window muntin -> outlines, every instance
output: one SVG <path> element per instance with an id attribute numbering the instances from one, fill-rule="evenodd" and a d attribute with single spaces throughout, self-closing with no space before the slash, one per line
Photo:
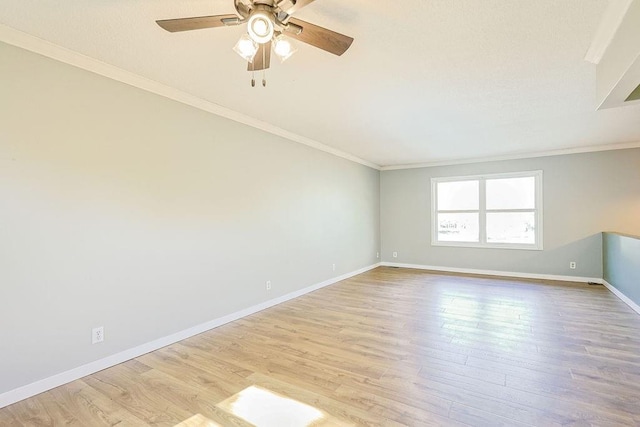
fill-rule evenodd
<path id="1" fill-rule="evenodd" d="M 542 171 L 527 172 L 466 177 L 432 178 L 432 245 L 527 249 L 542 249 Z"/>

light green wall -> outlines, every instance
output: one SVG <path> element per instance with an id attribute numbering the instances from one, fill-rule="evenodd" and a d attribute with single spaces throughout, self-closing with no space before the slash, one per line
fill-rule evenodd
<path id="1" fill-rule="evenodd" d="M 635 303 L 640 306 L 640 237 L 623 235 L 616 233 L 609 233 L 607 232 L 603 234 L 603 251 L 604 279 Z"/>
<path id="2" fill-rule="evenodd" d="M 0 359 L 0 393 L 32 382 L 375 263 L 379 244 L 379 175 L 378 171 L 46 58 L 0 43 Z M 105 325 L 105 343 L 90 345 L 91 327 Z M 265 280 L 271 280 L 273 289 L 267 294 Z"/>
<path id="3" fill-rule="evenodd" d="M 591 278 L 602 278 L 601 231 L 611 230 L 640 235 L 640 148 L 613 151 L 439 167 L 386 171 L 381 172 L 381 232 L 383 261 L 443 267 L 488 270 L 537 274 L 576 276 Z M 458 176 L 532 170 L 543 170 L 544 224 L 544 251 L 440 247 L 431 247 L 430 178 L 435 177 Z M 578 262 L 575 270 L 568 269 L 570 260 Z M 394 251 L 398 252 L 398 258 L 391 258 Z"/>

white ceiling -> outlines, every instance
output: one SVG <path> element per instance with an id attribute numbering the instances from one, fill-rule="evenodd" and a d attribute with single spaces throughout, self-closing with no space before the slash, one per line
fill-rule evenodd
<path id="1" fill-rule="evenodd" d="M 234 12 L 233 0 L 1 0 L 0 23 L 286 130 L 303 138 L 321 143 L 382 166 L 462 160 L 466 159 L 525 155 L 563 149 L 587 149 L 591 146 L 613 145 L 640 141 L 640 105 L 596 111 L 595 66 L 583 60 L 608 5 L 608 0 L 458 0 L 352 1 L 318 0 L 300 11 L 296 17 L 356 38 L 353 45 L 341 58 L 301 43 L 298 52 L 284 64 L 274 61 L 267 73 L 268 87 L 250 87 L 250 76 L 243 61 L 231 50 L 244 28 L 228 27 L 171 34 L 159 28 L 154 20 Z"/>

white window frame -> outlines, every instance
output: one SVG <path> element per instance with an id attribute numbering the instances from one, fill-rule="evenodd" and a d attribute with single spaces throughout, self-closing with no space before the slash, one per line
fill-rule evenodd
<path id="1" fill-rule="evenodd" d="M 542 170 L 521 172 L 489 174 L 466 176 L 444 177 L 431 178 L 431 246 L 438 246 L 507 249 L 536 250 L 543 250 L 543 174 Z M 535 209 L 516 209 L 486 210 L 486 181 L 491 179 L 535 177 Z M 487 213 L 500 212 L 533 212 L 536 218 L 535 231 L 535 244 L 506 243 L 488 243 L 486 233 L 486 221 Z M 439 211 L 437 204 L 437 184 L 445 182 L 457 182 L 460 181 L 479 181 L 479 210 L 471 210 L 453 211 L 447 210 Z M 453 213 L 478 212 L 479 216 L 479 242 L 438 241 L 438 224 L 437 220 L 439 212 Z"/>

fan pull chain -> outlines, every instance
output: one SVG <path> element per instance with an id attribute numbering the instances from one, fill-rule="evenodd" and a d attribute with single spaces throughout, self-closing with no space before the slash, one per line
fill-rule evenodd
<path id="1" fill-rule="evenodd" d="M 255 63 L 253 62 L 251 62 L 252 68 L 252 73 L 251 86 L 254 87 L 255 87 Z"/>
<path id="2" fill-rule="evenodd" d="M 263 48 L 262 50 L 263 56 L 263 74 L 262 83 L 263 87 L 266 87 L 266 66 L 265 68 L 266 60 L 266 49 Z"/>

